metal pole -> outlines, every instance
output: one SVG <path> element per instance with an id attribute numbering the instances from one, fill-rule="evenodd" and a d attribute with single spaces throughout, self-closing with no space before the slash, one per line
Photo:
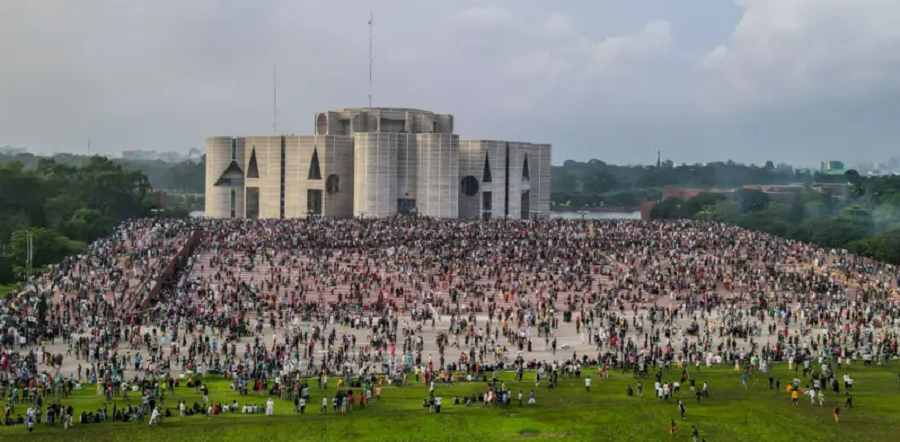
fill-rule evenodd
<path id="1" fill-rule="evenodd" d="M 372 108 L 372 82 L 373 74 L 372 76 L 374 58 L 373 57 L 373 36 L 374 18 L 374 14 L 373 10 L 370 10 L 369 31 L 369 83 L 368 106 Z"/>
<path id="2" fill-rule="evenodd" d="M 273 62 L 273 134 L 277 134 L 277 62 Z"/>

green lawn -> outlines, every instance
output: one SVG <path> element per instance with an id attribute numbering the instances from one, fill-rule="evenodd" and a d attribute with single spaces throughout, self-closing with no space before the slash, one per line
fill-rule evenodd
<path id="1" fill-rule="evenodd" d="M 0 284 L 0 296 L 4 296 L 5 295 L 14 289 L 15 285 L 4 285 Z"/>
<path id="2" fill-rule="evenodd" d="M 767 387 L 767 377 L 752 378 L 749 390 L 740 387 L 740 376 L 731 369 L 704 370 L 695 376 L 699 388 L 705 379 L 710 385 L 710 397 L 698 406 L 685 386 L 680 394 L 687 407 L 687 420 L 679 420 L 676 400 L 660 404 L 651 394 L 653 378 L 644 379 L 644 399 L 625 396 L 626 386 L 636 380 L 616 373 L 610 380 L 594 380 L 590 394 L 585 392 L 583 379 L 563 379 L 557 391 L 547 391 L 544 382 L 537 392 L 537 405 L 496 408 L 453 406 L 451 397 L 484 390 L 484 383 L 458 384 L 437 389 L 445 399 L 441 415 L 430 414 L 421 404 L 428 391 L 421 383 L 409 388 L 385 387 L 382 402 L 364 410 L 346 414 L 317 414 L 323 392 L 314 388 L 306 416 L 292 413 L 292 404 L 276 399 L 276 416 L 225 414 L 208 419 L 199 415 L 180 421 L 175 417 L 163 421 L 159 427 L 130 423 L 78 424 L 64 433 L 62 429 L 36 425 L 34 434 L 26 436 L 24 427 L 0 427 L 0 440 L 60 441 L 64 434 L 66 442 L 89 441 L 165 442 L 296 441 L 511 441 L 577 440 L 592 441 L 657 441 L 690 440 L 691 424 L 696 425 L 702 438 L 710 441 L 894 441 L 900 424 L 900 387 L 896 373 L 900 367 L 895 363 L 888 367 L 858 367 L 848 370 L 854 378 L 854 409 L 843 409 L 843 388 L 841 394 L 841 423 L 834 423 L 831 411 L 838 396 L 828 391 L 825 407 L 811 405 L 805 396 L 798 406 L 792 406 L 784 387 L 794 378 L 785 365 L 776 368 L 773 375 L 782 380 L 782 391 L 777 393 Z M 211 400 L 263 404 L 266 398 L 256 395 L 241 397 L 230 390 L 227 381 L 210 380 Z M 100 402 L 90 386 L 68 400 L 79 414 L 82 409 L 98 409 Z M 515 395 L 521 387 L 526 399 L 534 381 L 518 384 L 510 381 L 512 375 L 504 374 Z M 201 399 L 187 387 L 176 392 L 190 404 Z M 666 426 L 673 417 L 679 424 L 679 435 L 670 437 Z M 680 373 L 673 370 L 666 379 L 675 379 Z M 176 400 L 169 398 L 165 405 L 174 406 Z M 333 383 L 326 392 L 332 397 Z M 21 404 L 16 410 L 25 413 Z"/>

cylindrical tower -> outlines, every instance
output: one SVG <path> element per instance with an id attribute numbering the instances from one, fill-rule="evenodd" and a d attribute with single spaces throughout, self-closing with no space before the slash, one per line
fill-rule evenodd
<path id="1" fill-rule="evenodd" d="M 437 218 L 458 218 L 459 160 L 459 140 L 457 135 L 442 133 L 417 134 L 418 159 L 417 208 L 419 214 Z"/>
<path id="2" fill-rule="evenodd" d="M 232 210 L 232 187 L 236 184 L 242 185 L 242 174 L 238 175 L 231 166 L 237 157 L 237 148 L 236 140 L 231 137 L 211 137 L 206 139 L 206 172 L 205 215 L 214 218 L 230 218 Z M 237 194 L 235 194 L 234 206 L 236 212 L 238 207 Z"/>
<path id="3" fill-rule="evenodd" d="M 363 217 L 386 217 L 395 215 L 397 211 L 397 176 L 398 136 L 403 134 L 387 133 L 355 133 L 354 138 L 355 149 L 354 154 L 354 189 L 353 210 L 354 216 Z"/>

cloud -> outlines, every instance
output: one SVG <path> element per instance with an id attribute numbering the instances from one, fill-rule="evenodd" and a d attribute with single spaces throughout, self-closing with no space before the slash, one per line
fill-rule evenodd
<path id="1" fill-rule="evenodd" d="M 892 0 L 735 0 L 744 11 L 728 42 L 712 49 L 699 62 L 699 103 L 707 110 L 736 110 L 802 103 L 812 100 L 833 100 L 860 99 L 900 85 L 897 79 L 900 72 L 900 26 L 900 2 Z"/>
<path id="2" fill-rule="evenodd" d="M 453 15 L 453 19 L 461 25 L 476 28 L 491 28 L 506 27 L 514 23 L 513 18 L 509 11 L 498 6 L 474 6 L 458 12 Z"/>
<path id="3" fill-rule="evenodd" d="M 542 19 L 528 20 L 500 7 L 477 6 L 454 14 L 453 19 L 460 35 L 455 50 L 457 57 L 477 61 L 483 65 L 477 73 L 481 79 L 493 77 L 497 83 L 514 92 L 507 98 L 514 109 L 523 110 L 543 104 L 550 97 L 560 98 L 560 93 L 571 93 L 595 86 L 605 79 L 623 73 L 669 50 L 672 43 L 670 24 L 663 20 L 650 20 L 642 27 L 634 31 L 599 39 L 593 37 L 581 30 L 572 16 L 554 12 Z"/>

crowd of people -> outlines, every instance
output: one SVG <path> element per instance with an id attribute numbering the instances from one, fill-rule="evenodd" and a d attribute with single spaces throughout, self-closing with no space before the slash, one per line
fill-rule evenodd
<path id="1" fill-rule="evenodd" d="M 672 367 L 730 364 L 766 372 L 769 364 L 780 362 L 804 367 L 823 389 L 836 381 L 832 363 L 881 363 L 898 355 L 899 310 L 896 266 L 718 223 L 699 221 L 467 221 L 402 217 L 385 219 L 225 220 L 141 219 L 122 224 L 111 237 L 92 244 L 83 255 L 68 259 L 0 303 L 0 395 L 10 404 L 42 397 L 36 391 L 70 392 L 85 381 L 102 386 L 103 394 L 119 396 L 133 390 L 145 399 L 144 415 L 172 412 L 148 401 L 165 396 L 156 390 L 183 375 L 221 374 L 230 378 L 236 391 L 259 390 L 306 407 L 310 381 L 323 385 L 335 378 L 342 393 L 322 402 L 322 412 L 351 409 L 379 396 L 383 385 L 425 382 L 432 394 L 436 384 L 486 378 L 486 373 L 510 369 L 519 380 L 527 370 L 550 389 L 560 376 L 580 377 L 581 368 L 594 365 L 603 374 L 618 369 L 639 379 Z M 509 403 L 515 395 L 504 386 L 495 386 L 474 398 L 454 399 L 454 403 Z M 207 403 L 184 408 L 204 414 L 233 411 L 235 406 Z M 151 290 L 174 259 L 179 270 L 157 291 Z M 197 231 L 200 243 L 186 259 L 175 258 Z M 441 398 L 432 395 L 424 404 L 439 412 Z M 268 406 L 245 404 L 240 412 L 268 410 Z M 116 420 L 104 414 L 81 417 L 89 421 Z"/>

